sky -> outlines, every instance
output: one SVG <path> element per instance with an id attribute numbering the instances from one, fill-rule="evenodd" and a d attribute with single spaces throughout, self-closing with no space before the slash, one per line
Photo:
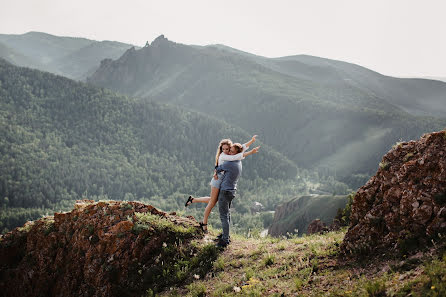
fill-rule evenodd
<path id="1" fill-rule="evenodd" d="M 304 54 L 344 61 L 363 66 L 386 75 L 406 77 L 446 77 L 446 1 L 442 0 L 258 0 L 186 0 L 162 0 L 158 1 L 144 0 L 0 0 L 0 34 L 21 34 L 31 31 L 38 31 L 60 36 L 84 37 L 95 40 L 113 40 L 141 46 L 162 34 L 170 40 L 178 43 L 199 45 L 222 44 L 265 57 L 277 57 Z"/>

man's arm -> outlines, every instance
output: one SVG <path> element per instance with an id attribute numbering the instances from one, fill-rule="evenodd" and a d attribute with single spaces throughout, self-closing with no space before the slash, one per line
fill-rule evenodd
<path id="1" fill-rule="evenodd" d="M 259 145 L 258 147 L 254 148 L 251 150 L 247 152 L 244 152 L 243 155 L 244 157 L 254 154 L 259 152 L 257 151 L 261 148 L 260 147 Z"/>
<path id="2" fill-rule="evenodd" d="M 223 153 L 222 153 L 219 158 L 221 159 L 218 161 L 231 161 L 242 160 L 244 159 L 244 155 L 243 153 L 239 153 L 235 155 L 230 155 Z"/>
<path id="3" fill-rule="evenodd" d="M 247 148 L 249 148 L 250 145 L 256 141 L 256 139 L 257 135 L 253 135 L 255 136 L 252 136 L 251 140 L 244 144 L 242 145 L 245 146 Z"/>

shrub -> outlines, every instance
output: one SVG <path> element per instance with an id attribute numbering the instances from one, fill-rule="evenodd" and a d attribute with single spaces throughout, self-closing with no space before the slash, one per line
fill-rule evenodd
<path id="1" fill-rule="evenodd" d="M 348 200 L 347 204 L 344 209 L 338 209 L 337 215 L 335 216 L 335 220 L 336 219 L 340 222 L 341 226 L 347 226 L 350 224 L 350 220 L 351 210 L 354 198 L 356 194 L 357 193 L 353 192 L 348 195 Z"/>
<path id="2" fill-rule="evenodd" d="M 383 297 L 387 296 L 385 282 L 381 280 L 376 280 L 378 281 L 368 281 L 365 285 L 365 287 L 364 287 L 369 297 Z"/>
<path id="3" fill-rule="evenodd" d="M 273 254 L 268 253 L 264 259 L 264 261 L 263 261 L 265 266 L 269 266 L 274 264 L 275 262 L 275 255 Z"/>
<path id="4" fill-rule="evenodd" d="M 201 283 L 191 283 L 187 288 L 189 289 L 189 293 L 188 296 L 195 297 L 205 297 L 207 291 L 205 285 Z"/>
<path id="5" fill-rule="evenodd" d="M 223 271 L 225 266 L 224 260 L 223 257 L 220 257 L 215 261 L 213 266 L 216 271 Z"/>

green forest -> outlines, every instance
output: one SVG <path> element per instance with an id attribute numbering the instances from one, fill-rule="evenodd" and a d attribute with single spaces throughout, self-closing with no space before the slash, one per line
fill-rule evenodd
<path id="1" fill-rule="evenodd" d="M 0 231 L 5 232 L 25 222 L 56 211 L 70 210 L 75 200 L 84 198 L 98 200 L 137 200 L 149 203 L 165 211 L 183 211 L 186 197 L 191 194 L 197 196 L 208 195 L 216 147 L 220 138 L 231 137 L 234 141 L 245 142 L 252 137 L 247 132 L 205 115 L 168 105 L 131 98 L 103 89 L 44 72 L 14 66 L 4 61 L 0 61 L 0 208 Z M 235 214 L 243 216 L 253 226 L 259 227 L 266 218 L 257 218 L 250 215 L 250 203 L 257 200 L 264 205 L 266 210 L 273 210 L 277 204 L 308 191 L 308 181 L 322 182 L 328 191 L 347 192 L 347 186 L 329 179 L 324 183 L 317 174 L 300 169 L 274 149 L 259 142 L 261 153 L 246 158 L 243 162 L 244 168 L 239 187 L 239 199 L 235 204 Z M 186 211 L 200 220 L 204 205 L 192 207 Z"/>

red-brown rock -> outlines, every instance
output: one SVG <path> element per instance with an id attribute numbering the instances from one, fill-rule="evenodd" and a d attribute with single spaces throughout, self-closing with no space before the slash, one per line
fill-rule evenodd
<path id="1" fill-rule="evenodd" d="M 195 253 L 194 247 L 187 244 L 194 238 L 199 238 L 203 236 L 198 223 L 192 218 L 179 217 L 162 212 L 151 206 L 136 202 L 96 202 L 85 200 L 77 202 L 74 209 L 67 213 L 55 213 L 53 217 L 46 217 L 34 222 L 29 222 L 22 227 L 7 234 L 0 239 L 0 295 L 5 296 L 142 296 L 147 288 L 155 289 L 159 286 L 168 285 L 169 279 L 163 276 L 163 271 L 169 271 L 168 266 L 179 255 L 190 255 Z M 161 218 L 165 225 L 152 223 L 142 223 L 137 213 L 149 213 L 155 218 Z M 170 223 L 174 226 L 185 227 L 180 229 L 164 227 Z"/>
<path id="2" fill-rule="evenodd" d="M 314 219 L 309 225 L 307 230 L 307 234 L 311 234 L 322 233 L 328 231 L 326 224 L 319 219 Z"/>
<path id="3" fill-rule="evenodd" d="M 444 235 L 446 230 L 446 131 L 443 131 L 424 135 L 419 141 L 411 141 L 398 144 L 384 156 L 377 173 L 362 187 L 358 190 L 352 205 L 351 224 L 341 247 L 344 253 L 385 248 L 399 249 L 401 245 L 410 240 L 422 243 L 440 235 Z"/>

